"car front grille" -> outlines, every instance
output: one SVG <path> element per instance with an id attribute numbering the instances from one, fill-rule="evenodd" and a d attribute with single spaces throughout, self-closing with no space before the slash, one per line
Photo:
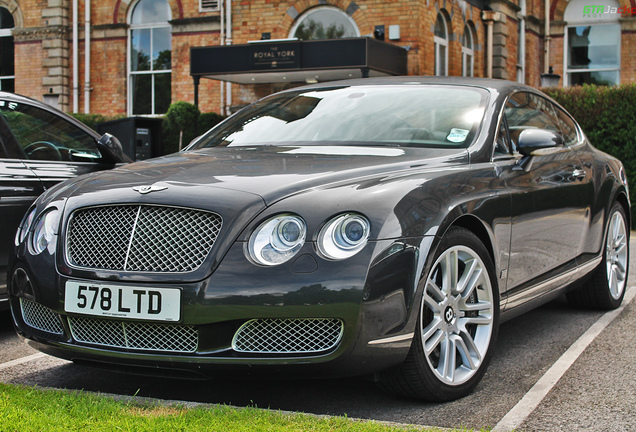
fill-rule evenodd
<path id="1" fill-rule="evenodd" d="M 198 331 L 194 326 L 171 325 L 105 320 L 72 316 L 68 319 L 72 337 L 76 342 L 109 347 L 143 350 L 191 353 L 196 351 L 198 344 Z"/>
<path id="2" fill-rule="evenodd" d="M 233 349 L 238 352 L 247 353 L 292 354 L 314 353 L 332 350 L 340 343 L 343 332 L 343 322 L 338 319 L 316 318 L 312 319 L 257 319 L 251 320 L 242 325 L 236 333 L 232 345 Z"/>
<path id="3" fill-rule="evenodd" d="M 66 242 L 66 255 L 68 261 L 73 267 L 108 270 L 137 272 L 179 273 L 194 271 L 199 268 L 209 253 L 221 229 L 222 223 L 221 217 L 214 213 L 184 208 L 143 205 L 116 205 L 85 208 L 76 210 L 70 218 Z"/>
<path id="4" fill-rule="evenodd" d="M 57 313 L 46 307 L 38 303 L 25 299 L 21 298 L 20 303 L 23 321 L 29 326 L 35 329 L 46 332 L 58 335 L 62 335 L 64 331 L 60 317 Z"/>

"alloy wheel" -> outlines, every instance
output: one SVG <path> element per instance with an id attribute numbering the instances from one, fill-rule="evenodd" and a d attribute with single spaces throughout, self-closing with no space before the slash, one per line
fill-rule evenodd
<path id="1" fill-rule="evenodd" d="M 446 250 L 436 261 L 427 279 L 421 313 L 422 321 L 422 345 L 429 366 L 438 379 L 448 385 L 459 385 L 469 380 L 477 371 L 484 360 L 490 343 L 494 324 L 493 290 L 487 269 L 477 252 L 465 246 L 456 246 Z"/>

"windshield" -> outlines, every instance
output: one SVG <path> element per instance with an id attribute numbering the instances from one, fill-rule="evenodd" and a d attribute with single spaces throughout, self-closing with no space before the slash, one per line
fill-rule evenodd
<path id="1" fill-rule="evenodd" d="M 483 89 L 459 86 L 414 85 L 337 87 L 286 92 L 268 97 L 247 108 L 211 130 L 193 145 L 189 150 L 218 146 L 303 145 L 367 145 L 459 148 L 468 147 L 477 134 L 485 109 L 488 93 Z"/>

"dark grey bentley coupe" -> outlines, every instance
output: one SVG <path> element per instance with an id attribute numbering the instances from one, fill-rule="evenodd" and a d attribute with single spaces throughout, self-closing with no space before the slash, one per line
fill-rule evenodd
<path id="1" fill-rule="evenodd" d="M 453 400 L 472 391 L 486 372 L 500 323 L 563 294 L 575 305 L 604 309 L 618 308 L 626 291 L 630 210 L 625 171 L 619 161 L 595 149 L 572 118 L 558 104 L 532 88 L 505 81 L 404 77 L 335 82 L 289 90 L 263 99 L 227 119 L 179 153 L 73 179 L 50 189 L 31 207 L 18 230 L 8 276 L 12 314 L 19 334 L 41 351 L 80 363 L 132 372 L 219 375 L 316 376 L 371 375 L 389 392 L 434 401 Z"/>

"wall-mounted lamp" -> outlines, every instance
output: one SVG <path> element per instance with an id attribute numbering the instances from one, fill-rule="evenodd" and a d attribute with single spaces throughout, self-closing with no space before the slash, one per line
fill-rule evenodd
<path id="1" fill-rule="evenodd" d="M 383 25 L 376 25 L 373 34 L 375 39 L 383 41 L 385 40 L 385 26 Z"/>
<path id="2" fill-rule="evenodd" d="M 553 73 L 553 68 L 554 67 L 550 66 L 548 72 L 540 75 L 540 84 L 542 88 L 554 87 L 558 86 L 561 76 Z"/>

